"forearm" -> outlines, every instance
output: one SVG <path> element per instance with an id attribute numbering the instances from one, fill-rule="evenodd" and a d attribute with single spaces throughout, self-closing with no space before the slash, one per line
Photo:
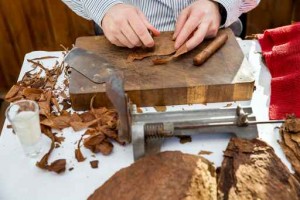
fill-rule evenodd
<path id="1" fill-rule="evenodd" d="M 224 26 L 227 27 L 237 20 L 240 15 L 249 11 L 256 7 L 259 4 L 260 0 L 213 0 L 223 5 L 227 12 L 227 17 Z"/>
<path id="2" fill-rule="evenodd" d="M 109 9 L 113 6 L 120 3 L 124 2 L 120 0 L 62 0 L 63 2 L 77 14 L 85 18 L 90 20 L 94 20 L 97 24 L 101 25 L 101 22 L 104 16 L 108 9 Z"/>

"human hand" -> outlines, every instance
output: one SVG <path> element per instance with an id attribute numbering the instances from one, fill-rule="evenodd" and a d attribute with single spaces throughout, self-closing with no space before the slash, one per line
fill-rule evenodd
<path id="1" fill-rule="evenodd" d="M 175 30 L 173 37 L 175 39 L 175 48 L 177 49 L 187 41 L 186 44 L 188 50 L 191 50 L 201 43 L 205 39 L 203 38 L 208 38 L 215 37 L 218 31 L 221 21 L 221 17 L 219 11 L 218 4 L 210 0 L 198 0 L 183 10 L 180 14 L 176 23 Z"/>
<path id="2" fill-rule="evenodd" d="M 144 45 L 144 46 L 149 47 L 154 46 L 154 41 L 149 31 L 153 33 L 154 36 L 159 35 L 159 31 L 152 25 L 149 22 L 141 11 L 133 6 L 124 4 L 117 4 L 108 10 L 104 17 L 102 21 L 102 27 L 105 35 L 110 42 L 118 46 L 131 48 Z"/>

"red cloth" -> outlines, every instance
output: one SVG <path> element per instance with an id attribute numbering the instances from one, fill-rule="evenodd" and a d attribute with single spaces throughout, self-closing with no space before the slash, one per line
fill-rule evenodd
<path id="1" fill-rule="evenodd" d="M 267 30 L 262 34 L 258 36 L 259 42 L 261 46 L 264 57 L 272 77 L 271 84 L 271 94 L 269 115 L 270 119 L 284 119 L 287 114 L 294 114 L 298 117 L 300 117 L 300 22 L 292 25 Z"/>

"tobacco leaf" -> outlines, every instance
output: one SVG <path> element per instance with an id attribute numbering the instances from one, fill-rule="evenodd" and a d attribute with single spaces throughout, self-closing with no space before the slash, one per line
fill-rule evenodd
<path id="1" fill-rule="evenodd" d="M 152 61 L 154 65 L 158 65 L 165 64 L 178 57 L 181 55 L 182 55 L 188 52 L 188 48 L 187 48 L 186 44 L 184 44 L 175 52 L 176 53 L 168 57 L 162 58 L 157 58 L 152 60 Z"/>
<path id="2" fill-rule="evenodd" d="M 40 57 L 32 59 L 30 60 L 34 61 L 39 60 L 50 59 L 59 58 L 56 56 L 43 56 L 45 57 Z"/>
<path id="3" fill-rule="evenodd" d="M 61 136 L 59 137 L 55 135 L 58 133 L 53 133 L 55 142 L 56 142 L 60 144 L 65 140 L 65 137 Z"/>
<path id="4" fill-rule="evenodd" d="M 172 33 L 170 32 L 163 32 L 165 33 L 161 33 L 158 37 L 153 37 L 155 44 L 154 48 L 148 49 L 150 48 L 137 48 L 132 50 L 136 52 L 134 52 L 129 54 L 127 60 L 128 62 L 132 62 L 135 60 L 141 60 L 147 57 L 156 56 L 164 56 L 169 55 L 175 52 L 176 51 L 174 47 L 176 41 L 172 40 Z"/>
<path id="5" fill-rule="evenodd" d="M 104 125 L 102 126 L 97 128 L 97 130 L 98 130 L 103 133 L 109 138 L 113 139 L 117 139 L 118 137 L 117 130 L 115 129 L 111 129 L 108 125 Z"/>
<path id="6" fill-rule="evenodd" d="M 300 154 L 299 137 L 300 133 L 296 133 L 299 132 L 300 123 L 300 120 L 295 118 L 294 116 L 289 116 L 285 121 L 281 127 L 280 129 L 281 141 L 279 141 L 279 143 L 285 154 L 287 158 L 290 162 L 295 171 L 295 174 L 299 181 L 300 181 Z"/>
<path id="7" fill-rule="evenodd" d="M 165 112 L 167 109 L 167 107 L 165 106 L 154 106 L 154 109 L 158 112 Z"/>
<path id="8" fill-rule="evenodd" d="M 202 150 L 197 154 L 200 155 L 210 155 L 214 152 L 203 150 Z"/>
<path id="9" fill-rule="evenodd" d="M 232 138 L 230 141 L 224 154 L 224 159 L 218 175 L 218 199 L 240 199 L 238 200 L 255 199 L 265 200 L 274 199 L 272 200 L 290 199 L 295 200 L 300 198 L 300 182 L 291 174 L 287 168 L 276 155 L 272 147 L 269 146 L 264 142 L 257 139 L 252 140 L 248 140 L 236 138 Z"/>
<path id="10" fill-rule="evenodd" d="M 66 128 L 70 126 L 71 116 L 55 116 L 51 115 L 51 116 L 45 119 L 40 122 L 41 124 L 52 128 L 61 130 L 62 129 Z"/>
<path id="11" fill-rule="evenodd" d="M 96 153 L 99 151 L 96 151 L 96 146 L 101 143 L 101 142 L 105 140 L 106 137 L 105 136 L 102 132 L 96 132 L 95 134 L 88 136 L 90 137 L 85 138 L 83 142 L 84 146 L 92 151 L 92 152 Z"/>
<path id="12" fill-rule="evenodd" d="M 285 131 L 292 133 L 295 133 L 300 132 L 300 119 L 298 119 L 292 116 L 289 117 L 291 118 L 286 119 L 284 126 Z"/>
<path id="13" fill-rule="evenodd" d="M 7 100 L 12 98 L 16 96 L 21 88 L 21 86 L 19 85 L 13 85 L 10 89 L 5 96 L 6 101 Z"/>
<path id="14" fill-rule="evenodd" d="M 60 113 L 60 107 L 58 102 L 56 98 L 54 97 L 52 97 L 51 100 L 52 103 L 55 107 L 58 113 L 59 111 Z"/>
<path id="15" fill-rule="evenodd" d="M 82 162 L 86 159 L 83 155 L 80 148 L 81 140 L 82 142 L 83 136 L 86 134 L 83 134 L 78 142 L 77 147 L 77 149 L 75 149 L 75 158 L 76 158 L 78 162 Z"/>
<path id="16" fill-rule="evenodd" d="M 79 115 L 79 117 L 80 117 L 82 122 L 89 122 L 95 120 L 96 118 L 92 112 L 86 112 Z"/>
<path id="17" fill-rule="evenodd" d="M 51 153 L 55 147 L 55 140 L 54 136 L 51 131 L 52 130 L 44 126 L 41 126 L 42 130 L 43 135 L 44 134 L 51 139 L 51 144 L 50 148 L 47 153 L 43 156 L 41 160 L 36 163 L 36 166 L 42 169 L 48 169 L 48 160 Z"/>
<path id="18" fill-rule="evenodd" d="M 74 131 L 79 131 L 83 129 L 87 128 L 97 123 L 100 119 L 96 119 L 88 122 L 80 122 L 74 121 L 76 122 L 70 122 L 70 124 Z"/>
<path id="19" fill-rule="evenodd" d="M 40 100 L 42 93 L 43 95 L 44 90 L 35 88 L 24 88 L 23 92 L 22 90 L 22 95 L 27 99 L 34 101 L 39 101 L 39 98 Z"/>
<path id="20" fill-rule="evenodd" d="M 51 171 L 56 172 L 58 174 L 64 172 L 65 172 L 66 168 L 66 159 L 59 159 L 57 160 L 56 160 L 50 164 L 47 168 L 50 172 Z"/>
<path id="21" fill-rule="evenodd" d="M 51 111 L 51 108 L 50 103 L 52 94 L 51 91 L 46 91 L 44 94 L 45 100 L 42 100 L 38 101 L 38 103 L 40 110 L 40 115 L 42 115 L 46 116 L 50 115 Z"/>
<path id="22" fill-rule="evenodd" d="M 94 153 L 99 152 L 100 152 L 104 155 L 108 155 L 112 152 L 113 148 L 113 144 L 109 141 L 107 140 L 102 141 L 100 144 L 99 144 L 95 146 L 95 150 Z"/>
<path id="23" fill-rule="evenodd" d="M 98 168 L 98 165 L 99 161 L 97 160 L 92 160 L 94 161 L 90 161 L 90 164 L 92 168 Z"/>

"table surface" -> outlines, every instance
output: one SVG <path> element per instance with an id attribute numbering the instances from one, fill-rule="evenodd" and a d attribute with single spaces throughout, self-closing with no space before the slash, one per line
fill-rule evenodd
<path id="1" fill-rule="evenodd" d="M 25 157 L 17 138 L 7 126 L 9 124 L 6 119 L 0 138 L 0 199 L 7 200 L 49 200 L 71 199 L 73 200 L 86 199 L 97 188 L 113 175 L 116 171 L 133 163 L 133 154 L 132 145 L 121 146 L 115 143 L 114 144 L 113 154 L 106 156 L 95 154 L 84 148 L 80 148 L 87 159 L 83 163 L 78 163 L 74 156 L 74 151 L 76 143 L 84 131 L 75 132 L 69 127 L 58 133 L 66 138 L 61 147 L 54 150 L 50 157 L 49 162 L 61 158 L 66 158 L 67 162 L 67 169 L 65 173 L 57 174 L 41 170 L 35 166 L 37 159 L 34 159 Z M 255 70 L 256 88 L 251 101 L 218 103 L 203 105 L 168 106 L 166 110 L 197 109 L 212 107 L 223 107 L 230 103 L 234 106 L 238 104 L 242 105 L 251 105 L 258 121 L 268 119 L 268 111 L 270 88 L 270 75 L 267 69 L 261 61 L 260 47 L 257 41 L 238 40 L 241 48 Z M 204 150 L 214 152 L 210 155 L 205 155 L 216 167 L 220 166 L 223 159 L 223 153 L 231 136 L 226 134 L 203 134 L 192 137 L 192 143 L 180 144 L 177 138 L 167 140 L 162 147 L 162 151 L 171 150 L 179 150 L 185 153 L 198 154 L 199 151 Z M 280 124 L 268 124 L 264 125 L 258 125 L 259 137 L 273 147 L 276 153 L 291 171 L 291 167 L 277 141 L 280 137 L 278 131 L 275 127 L 280 126 Z M 19 77 L 22 77 L 26 71 L 30 70 L 30 64 L 26 60 L 44 56 L 59 56 L 62 60 L 62 52 L 53 52 L 35 51 L 26 55 L 24 61 Z M 99 160 L 99 168 L 93 170 L 88 162 L 92 160 Z M 45 145 L 44 151 L 47 151 L 50 144 L 50 140 L 43 136 L 43 141 Z M 42 63 L 46 66 L 53 66 L 54 60 L 43 60 Z M 143 108 L 143 112 L 153 111 L 153 108 Z M 71 171 L 67 170 L 72 167 L 75 168 Z"/>

